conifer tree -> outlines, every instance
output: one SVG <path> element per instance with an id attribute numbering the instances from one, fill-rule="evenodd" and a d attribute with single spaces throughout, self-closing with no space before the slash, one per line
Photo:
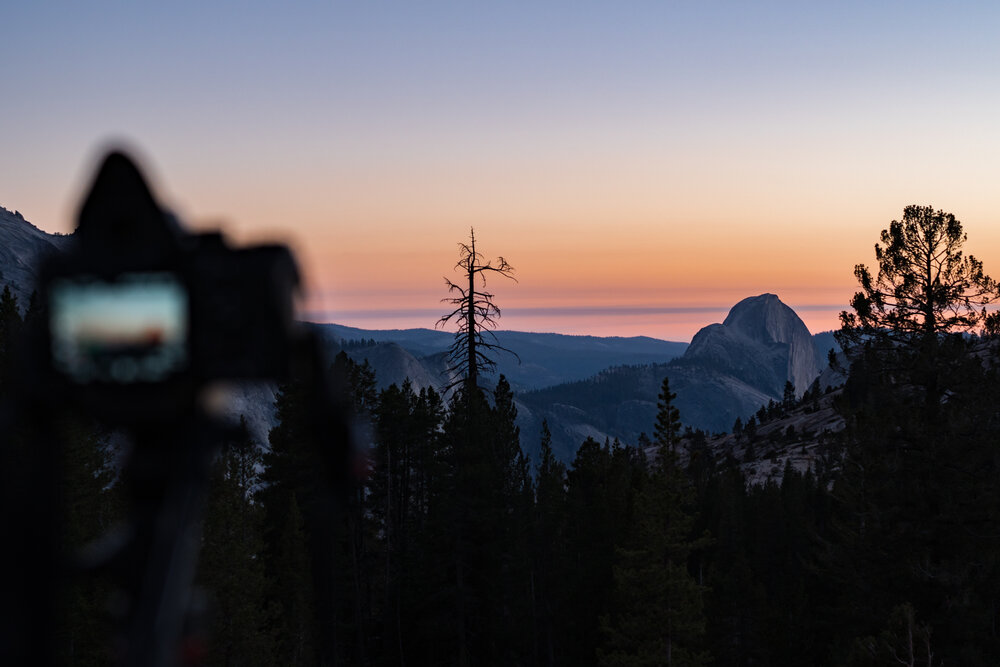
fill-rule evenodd
<path id="1" fill-rule="evenodd" d="M 122 516 L 122 507 L 116 483 L 116 472 L 109 456 L 110 450 L 93 424 L 66 415 L 59 417 L 58 431 L 62 447 L 62 540 L 67 563 L 78 559 L 82 550 L 105 535 Z M 111 625 L 106 609 L 113 585 L 107 576 L 75 576 L 68 584 L 62 604 L 62 613 L 58 651 L 63 662 L 76 665 L 104 665 L 112 659 L 109 638 Z"/>
<path id="2" fill-rule="evenodd" d="M 998 559 L 981 556 L 1000 552 L 994 496 L 996 463 L 995 436 L 980 436 L 997 425 L 995 407 L 984 409 L 983 396 L 997 396 L 996 356 L 990 341 L 974 334 L 989 333 L 997 322 L 984 308 L 998 298 L 997 284 L 985 274 L 981 263 L 961 251 L 967 237 L 955 216 L 926 207 L 908 206 L 901 221 L 893 221 L 875 248 L 879 269 L 875 277 L 861 264 L 854 271 L 861 288 L 852 301 L 853 313 L 844 312 L 838 338 L 850 362 L 849 375 L 839 407 L 848 424 L 841 436 L 844 448 L 840 474 L 834 487 L 836 536 L 825 555 L 825 576 L 838 583 L 840 612 L 854 621 L 842 629 L 841 644 L 858 637 L 872 637 L 885 628 L 894 611 L 908 606 L 933 633 L 936 651 L 945 662 L 982 665 L 999 644 L 995 633 L 988 632 L 982 609 L 996 604 L 980 594 L 998 590 L 986 572 L 996 567 Z"/>
<path id="3" fill-rule="evenodd" d="M 463 384 L 452 394 L 444 430 L 450 456 L 450 478 L 444 498 L 451 548 L 449 556 L 453 597 L 452 626 L 456 635 L 453 645 L 456 653 L 456 662 L 462 666 L 491 660 L 492 606 L 495 602 L 491 582 L 494 534 L 498 508 L 502 506 L 502 479 L 493 451 L 494 444 L 490 435 L 491 410 L 483 390 Z"/>
<path id="4" fill-rule="evenodd" d="M 940 334 L 974 330 L 986 324 L 988 315 L 983 308 L 998 299 L 997 283 L 984 273 L 982 263 L 973 256 L 964 254 L 962 249 L 967 239 L 961 223 L 953 214 L 923 206 L 910 205 L 904 208 L 902 221 L 894 221 L 882 232 L 875 250 L 878 272 L 874 277 L 864 264 L 857 265 L 854 272 L 861 288 L 851 301 L 852 313 L 841 313 L 842 326 L 837 342 L 855 345 L 864 337 L 878 336 L 905 343 L 932 338 Z"/>
<path id="5" fill-rule="evenodd" d="M 439 395 L 432 389 L 424 389 L 417 395 L 407 379 L 401 387 L 393 385 L 381 391 L 375 412 L 376 444 L 373 450 L 374 469 L 369 488 L 369 510 L 375 522 L 378 562 L 374 569 L 379 575 L 383 603 L 381 609 L 383 625 L 392 638 L 381 647 L 391 661 L 405 663 L 425 639 L 417 630 L 423 621 L 419 605 L 432 592 L 435 578 L 426 568 L 421 550 L 431 550 L 437 546 L 428 544 L 427 515 L 432 504 L 439 456 L 438 441 L 443 408 Z"/>
<path id="6" fill-rule="evenodd" d="M 340 619 L 341 655 L 362 663 L 372 647 L 369 640 L 374 626 L 373 612 L 374 604 L 372 582 L 376 565 L 373 545 L 376 529 L 371 520 L 374 499 L 371 495 L 371 481 L 356 484 L 349 480 L 350 488 L 342 495 L 345 501 L 333 519 L 338 525 L 330 527 L 334 537 L 335 559 L 333 565 L 336 592 L 340 605 L 335 612 Z M 336 356 L 331 370 L 335 381 L 343 385 L 353 419 L 364 427 L 355 430 L 356 437 L 369 433 L 368 426 L 380 406 L 375 372 L 366 358 L 360 365 L 341 351 Z M 372 452 L 372 442 L 359 441 L 354 444 L 362 453 Z M 355 460 L 360 467 L 367 463 L 366 456 L 361 455 Z"/>
<path id="7" fill-rule="evenodd" d="M 453 394 L 443 431 L 449 465 L 446 475 L 440 515 L 435 517 L 435 523 L 446 517 L 449 544 L 450 580 L 447 590 L 452 597 L 451 625 L 455 634 L 453 641 L 459 664 L 514 664 L 523 662 L 530 653 L 530 629 L 521 626 L 530 616 L 531 575 L 528 549 L 532 490 L 527 460 L 521 451 L 513 395 L 505 378 L 501 376 L 494 394 L 494 405 L 490 406 L 482 389 L 462 386 Z"/>
<path id="8" fill-rule="evenodd" d="M 360 364 L 350 359 L 345 352 L 341 351 L 335 357 L 332 370 L 335 377 L 346 383 L 353 410 L 355 416 L 366 419 L 370 417 L 378 401 L 377 385 L 375 373 L 367 358 Z"/>
<path id="9" fill-rule="evenodd" d="M 273 624 L 277 621 L 276 607 L 266 603 L 267 583 L 265 577 L 262 526 L 262 508 L 254 499 L 257 482 L 257 469 L 261 461 L 260 451 L 250 437 L 245 420 L 241 416 L 240 439 L 225 445 L 217 464 L 205 517 L 199 579 L 209 589 L 213 603 L 208 657 L 206 665 L 271 665 L 275 659 Z"/>
<path id="10" fill-rule="evenodd" d="M 17 297 L 13 293 L 8 285 L 4 285 L 2 292 L 0 292 L 0 339 L 6 344 L 18 330 L 22 320 L 19 309 Z"/>
<path id="11" fill-rule="evenodd" d="M 17 339 L 22 327 L 22 318 L 18 306 L 17 297 L 11 292 L 9 285 L 5 285 L 0 295 L 0 397 L 4 396 L 11 379 L 11 368 L 13 364 L 13 352 Z"/>
<path id="12" fill-rule="evenodd" d="M 614 598 L 610 613 L 602 617 L 601 626 L 605 641 L 598 653 L 599 664 L 606 666 L 639 664 L 652 665 L 702 665 L 709 657 L 698 648 L 704 631 L 703 587 L 697 584 L 688 570 L 688 560 L 693 550 L 703 547 L 706 541 L 692 537 L 694 521 L 692 506 L 694 501 L 691 485 L 680 465 L 676 450 L 677 433 L 680 427 L 679 410 L 672 404 L 676 395 L 670 392 L 666 377 L 662 386 L 655 430 L 658 453 L 656 463 L 637 500 L 635 528 L 630 536 L 616 551 L 614 574 Z"/>
<path id="13" fill-rule="evenodd" d="M 561 569 L 566 567 L 564 553 L 566 498 L 566 466 L 555 457 L 551 445 L 551 434 L 547 421 L 543 420 L 539 461 L 537 469 L 535 491 L 535 514 L 533 543 L 535 582 L 533 593 L 533 612 L 537 625 L 536 653 L 537 659 L 542 665 L 555 665 L 559 639 L 558 634 L 559 619 L 562 614 L 559 575 Z"/>
<path id="14" fill-rule="evenodd" d="M 276 599 L 280 609 L 278 633 L 278 661 L 282 664 L 301 666 L 316 664 L 317 647 L 313 566 L 308 547 L 303 516 L 299 509 L 297 498 L 293 492 L 288 500 L 287 513 L 280 535 L 275 558 L 276 582 L 278 586 Z"/>
<path id="15" fill-rule="evenodd" d="M 318 458 L 311 445 L 308 430 L 307 397 L 303 384 L 294 380 L 280 387 L 275 400 L 278 423 L 269 434 L 271 449 L 264 456 L 265 469 L 259 496 L 264 510 L 264 535 L 269 589 L 268 600 L 278 606 L 279 620 L 277 631 L 278 661 L 284 664 L 314 664 L 318 659 L 318 624 L 316 598 L 329 584 L 315 576 L 318 568 L 325 568 L 327 564 L 318 562 L 317 540 L 324 538 L 309 530 L 319 524 L 320 492 Z M 332 624 L 328 616 L 327 633 Z"/>
<path id="16" fill-rule="evenodd" d="M 796 390 L 794 384 L 790 381 L 786 381 L 783 392 L 782 403 L 782 407 L 785 412 L 794 408 L 796 401 Z"/>
<path id="17" fill-rule="evenodd" d="M 880 235 L 881 244 L 874 245 L 878 270 L 875 275 L 862 263 L 854 268 L 860 289 L 851 300 L 852 312 L 843 311 L 840 316 L 842 326 L 835 336 L 851 362 L 858 361 L 863 354 L 876 355 L 882 372 L 893 373 L 896 384 L 913 386 L 923 394 L 924 409 L 929 416 L 934 416 L 943 395 L 948 391 L 941 354 L 961 343 L 963 334 L 997 330 L 1000 317 L 988 314 L 986 307 L 1000 299 L 1000 289 L 995 281 L 984 272 L 982 262 L 962 251 L 968 235 L 953 214 L 927 207 L 911 205 L 904 208 L 902 220 L 894 220 Z"/>
<path id="18" fill-rule="evenodd" d="M 636 509 L 636 496 L 644 482 L 645 462 L 640 451 L 632 448 L 601 444 L 589 437 L 579 448 L 567 476 L 565 544 L 566 567 L 561 568 L 561 598 L 565 611 L 560 619 L 561 655 L 563 664 L 594 664 L 597 648 L 600 642 L 599 617 L 611 604 L 615 547 L 626 540 Z"/>
<path id="19" fill-rule="evenodd" d="M 497 656 L 502 664 L 524 664 L 531 654 L 531 592 L 532 582 L 530 546 L 534 491 L 529 469 L 531 464 L 520 447 L 520 429 L 516 424 L 517 412 L 511 388 L 505 377 L 501 375 L 494 391 L 491 434 L 494 465 L 498 475 L 499 490 L 493 541 L 491 545 L 493 574 L 490 578 L 497 604 L 491 610 L 495 617 L 493 642 L 497 645 Z"/>
<path id="20" fill-rule="evenodd" d="M 669 452 L 674 452 L 677 444 L 681 426 L 679 411 L 673 403 L 677 395 L 669 390 L 669 377 L 664 377 L 658 399 L 656 420 L 654 428 L 654 435 L 655 443 L 659 448 L 659 455 Z"/>
<path id="21" fill-rule="evenodd" d="M 457 661 L 462 664 L 522 662 L 526 654 L 514 618 L 525 618 L 530 607 L 530 580 L 528 550 L 528 527 L 532 492 L 527 460 L 521 452 L 513 397 L 508 381 L 500 375 L 491 407 L 480 385 L 480 376 L 497 368 L 491 352 L 504 351 L 493 332 L 500 311 L 486 287 L 487 277 L 493 273 L 513 280 L 513 267 L 502 257 L 487 261 L 477 249 L 473 230 L 468 244 L 460 244 L 460 259 L 456 266 L 462 273 L 462 285 L 445 279 L 450 293 L 457 295 L 444 300 L 455 308 L 439 320 L 439 326 L 454 320 L 459 324 L 449 355 L 451 378 L 448 389 L 459 388 L 452 395 L 444 431 L 452 478 L 447 491 L 453 549 L 450 555 Z"/>
<path id="22" fill-rule="evenodd" d="M 414 476 L 411 484 L 413 505 L 412 527 L 407 533 L 412 537 L 411 546 L 402 555 L 401 565 L 408 574 L 401 592 L 403 598 L 400 604 L 402 615 L 399 625 L 404 630 L 402 652 L 408 663 L 415 660 L 427 664 L 453 664 L 458 663 L 462 645 L 460 591 L 466 582 L 458 576 L 458 555 L 464 544 L 464 532 L 459 528 L 464 512 L 463 498 L 459 494 L 458 456 L 462 452 L 456 451 L 452 419 L 465 415 L 446 411 L 441 395 L 432 390 L 420 390 L 413 415 L 414 421 L 423 437 L 417 442 L 418 448 L 414 455 Z M 390 618 L 390 628 L 396 624 Z"/>

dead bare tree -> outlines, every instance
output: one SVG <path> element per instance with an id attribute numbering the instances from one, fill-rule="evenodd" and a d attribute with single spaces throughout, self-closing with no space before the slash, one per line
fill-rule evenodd
<path id="1" fill-rule="evenodd" d="M 494 273 L 517 282 L 513 275 L 514 268 L 501 256 L 487 262 L 476 249 L 474 229 L 470 229 L 470 243 L 459 243 L 460 258 L 454 268 L 461 270 L 463 277 L 462 286 L 445 277 L 449 293 L 454 295 L 441 300 L 452 305 L 454 309 L 439 319 L 436 326 L 443 326 L 455 319 L 458 325 L 454 342 L 449 349 L 449 370 L 454 378 L 447 387 L 447 391 L 463 383 L 469 390 L 477 387 L 480 374 L 490 373 L 496 369 L 496 363 L 489 353 L 500 351 L 518 355 L 500 345 L 494 331 L 501 313 L 494 301 L 494 295 L 486 290 L 487 275 Z"/>

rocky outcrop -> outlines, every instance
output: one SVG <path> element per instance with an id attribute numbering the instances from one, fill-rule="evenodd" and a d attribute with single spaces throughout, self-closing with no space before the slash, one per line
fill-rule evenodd
<path id="1" fill-rule="evenodd" d="M 769 401 L 781 401 L 786 381 L 792 381 L 800 397 L 820 374 L 830 337 L 817 344 L 798 315 L 771 293 L 743 299 L 732 308 L 724 322 L 708 325 L 698 332 L 683 355 L 666 363 L 611 368 L 584 381 L 568 383 L 522 394 L 523 418 L 519 423 L 523 434 L 538 434 L 543 418 L 549 423 L 554 451 L 569 461 L 580 443 L 578 435 L 588 429 L 603 437 L 635 443 L 640 432 L 651 433 L 655 421 L 658 394 L 664 377 L 668 377 L 683 424 L 713 433 L 728 432 L 738 417 L 744 421 Z"/>
<path id="2" fill-rule="evenodd" d="M 41 258 L 50 253 L 64 248 L 72 237 L 49 234 L 37 228 L 23 218 L 19 212 L 8 210 L 0 205 L 0 289 L 5 285 L 9 285 L 22 308 L 26 308 L 32 292 L 36 286 L 38 265 Z"/>
<path id="3" fill-rule="evenodd" d="M 786 381 L 791 381 L 800 396 L 819 374 L 821 369 L 812 336 L 800 318 L 774 294 L 763 294 L 742 300 L 732 308 L 724 322 L 707 326 L 698 332 L 682 358 L 685 366 L 696 365 L 729 375 L 766 394 L 780 397 Z"/>
<path id="4" fill-rule="evenodd" d="M 400 386 L 408 379 L 416 392 L 425 387 L 440 391 L 447 382 L 448 376 L 444 374 L 444 367 L 439 370 L 433 367 L 433 358 L 418 359 L 404 348 L 393 342 L 388 342 L 366 347 L 345 350 L 349 357 L 360 364 L 367 360 L 375 371 L 378 389 L 383 389 L 393 384 Z"/>
<path id="5" fill-rule="evenodd" d="M 835 404 L 841 393 L 841 389 L 818 394 L 787 412 L 781 417 L 759 424 L 753 434 L 743 433 L 739 435 L 728 433 L 709 437 L 706 443 L 716 460 L 735 460 L 749 485 L 761 485 L 767 483 L 781 483 L 786 466 L 800 473 L 810 471 L 821 478 L 838 467 L 841 443 L 836 435 L 845 428 L 845 422 Z M 690 454 L 692 442 L 685 438 L 680 444 L 679 451 L 683 461 Z M 656 447 L 645 449 L 646 456 L 651 462 L 656 454 Z"/>

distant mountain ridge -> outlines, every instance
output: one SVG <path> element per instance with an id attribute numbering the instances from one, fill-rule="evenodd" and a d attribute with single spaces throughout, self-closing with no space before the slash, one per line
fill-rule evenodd
<path id="1" fill-rule="evenodd" d="M 683 354 L 688 347 L 687 343 L 667 341 L 648 337 L 603 337 L 509 331 L 501 330 L 495 332 L 500 345 L 513 351 L 518 357 L 499 351 L 494 357 L 498 365 L 497 374 L 503 374 L 516 391 L 526 391 L 587 378 L 611 366 L 618 365 L 664 363 Z M 335 324 L 312 324 L 332 350 L 339 343 L 350 341 L 374 341 L 376 346 L 347 347 L 346 353 L 361 361 L 367 354 L 385 356 L 375 349 L 380 344 L 394 343 L 408 352 L 417 360 L 426 360 L 424 367 L 442 377 L 441 385 L 445 385 L 441 356 L 450 347 L 454 339 L 454 333 L 427 329 L 387 330 L 366 330 Z M 385 367 L 389 375 L 396 372 L 372 358 L 371 362 L 376 368 Z"/>

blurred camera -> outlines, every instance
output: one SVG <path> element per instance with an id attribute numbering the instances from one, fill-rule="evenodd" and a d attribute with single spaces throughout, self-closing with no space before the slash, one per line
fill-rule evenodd
<path id="1" fill-rule="evenodd" d="M 135 164 L 120 151 L 106 156 L 81 210 L 77 230 L 67 252 L 49 258 L 42 268 L 39 290 L 44 317 L 35 353 L 43 391 L 56 400 L 67 399 L 112 422 L 167 420 L 193 407 L 201 388 L 220 380 L 281 379 L 287 375 L 296 332 L 293 314 L 295 292 L 299 283 L 299 272 L 288 247 L 276 244 L 233 249 L 219 233 L 188 233 L 156 201 Z"/>

